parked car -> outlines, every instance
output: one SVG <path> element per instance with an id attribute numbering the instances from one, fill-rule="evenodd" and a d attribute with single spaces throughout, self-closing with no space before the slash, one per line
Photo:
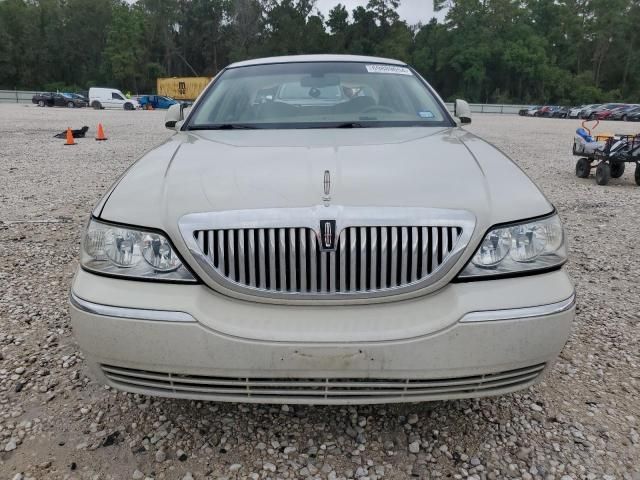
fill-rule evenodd
<path id="1" fill-rule="evenodd" d="M 85 102 L 86 105 L 89 105 L 88 97 L 82 94 L 78 93 L 64 93 L 64 95 L 69 96 L 75 99 Z"/>
<path id="2" fill-rule="evenodd" d="M 632 105 L 626 105 L 620 108 L 613 111 L 609 117 L 610 120 L 617 120 L 626 121 L 629 114 L 630 114 L 640 109 L 640 105 L 630 104 Z"/>
<path id="3" fill-rule="evenodd" d="M 536 113 L 540 110 L 541 106 L 531 106 L 527 111 L 525 115 L 528 116 L 536 116 Z"/>
<path id="4" fill-rule="evenodd" d="M 138 102 L 134 99 L 127 98 L 120 90 L 109 88 L 93 87 L 89 89 L 89 99 L 91 107 L 95 109 L 116 109 L 133 110 L 139 107 Z"/>
<path id="5" fill-rule="evenodd" d="M 562 267 L 568 255 L 559 214 L 531 180 L 499 149 L 460 128 L 471 121 L 470 105 L 457 99 L 453 117 L 435 91 L 414 69 L 400 61 L 370 57 L 333 55 L 308 55 L 244 61 L 227 66 L 205 90 L 185 116 L 183 105 L 173 105 L 166 113 L 165 125 L 177 132 L 132 165 L 94 208 L 82 240 L 80 267 L 73 282 L 70 301 L 74 334 L 96 379 L 118 389 L 143 394 L 204 400 L 279 403 L 339 404 L 424 401 L 503 394 L 531 386 L 551 366 L 568 338 L 574 316 L 574 287 Z M 331 86 L 365 89 L 374 95 L 327 98 L 317 104 L 318 90 Z M 260 91 L 297 82 L 297 93 L 253 101 Z"/>
<path id="6" fill-rule="evenodd" d="M 554 118 L 568 118 L 569 113 L 570 111 L 569 107 L 559 106 L 554 109 L 552 115 L 550 115 Z"/>
<path id="7" fill-rule="evenodd" d="M 47 106 L 50 107 L 56 106 L 61 107 L 75 108 L 88 106 L 86 102 L 82 100 L 65 93 L 38 93 L 32 97 L 32 103 L 36 104 L 41 107 Z"/>
<path id="8" fill-rule="evenodd" d="M 602 104 L 592 104 L 584 107 L 581 111 L 578 118 L 585 119 L 589 117 L 594 110 L 602 106 Z"/>
<path id="9" fill-rule="evenodd" d="M 534 114 L 534 116 L 541 117 L 549 116 L 549 113 L 553 107 L 548 105 L 547 105 L 540 107 Z"/>
<path id="10" fill-rule="evenodd" d="M 143 109 L 151 108 L 156 109 L 168 109 L 170 106 L 179 103 L 174 99 L 170 97 L 155 95 L 145 95 L 138 98 L 138 102 Z"/>
<path id="11" fill-rule="evenodd" d="M 568 118 L 572 119 L 579 118 L 580 114 L 588 105 L 583 105 L 579 106 L 571 107 L 568 114 Z"/>
<path id="12" fill-rule="evenodd" d="M 608 108 L 595 112 L 594 117 L 599 120 L 606 120 L 610 119 L 614 112 L 616 112 L 621 109 L 625 108 L 628 105 L 619 105 L 612 108 Z"/>
<path id="13" fill-rule="evenodd" d="M 640 106 L 639 108 L 627 113 L 625 121 L 640 121 Z"/>
<path id="14" fill-rule="evenodd" d="M 582 118 L 588 119 L 590 120 L 597 119 L 598 114 L 604 111 L 616 108 L 625 105 L 618 103 L 607 103 L 609 104 L 604 104 L 591 109 L 586 109 L 582 114 Z"/>

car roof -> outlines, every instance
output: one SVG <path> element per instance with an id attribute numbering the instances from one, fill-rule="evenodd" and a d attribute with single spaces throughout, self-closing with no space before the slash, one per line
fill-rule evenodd
<path id="1" fill-rule="evenodd" d="M 371 63 L 377 63 L 399 65 L 406 65 L 406 63 L 397 60 L 385 58 L 368 56 L 350 55 L 320 54 L 316 55 L 294 55 L 288 56 L 268 57 L 242 61 L 231 64 L 226 68 L 232 68 L 259 65 L 304 62 L 348 62 Z"/>

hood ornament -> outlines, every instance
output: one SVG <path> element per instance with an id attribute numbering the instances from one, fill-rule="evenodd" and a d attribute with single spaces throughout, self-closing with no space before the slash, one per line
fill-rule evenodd
<path id="1" fill-rule="evenodd" d="M 323 184 L 324 190 L 324 194 L 322 198 L 323 202 L 324 202 L 325 206 L 329 206 L 331 199 L 330 192 L 331 194 L 331 180 L 330 171 L 325 169 L 324 174 L 324 179 Z"/>

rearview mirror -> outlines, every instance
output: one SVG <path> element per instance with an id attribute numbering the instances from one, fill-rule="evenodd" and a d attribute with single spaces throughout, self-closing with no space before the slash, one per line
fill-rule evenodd
<path id="1" fill-rule="evenodd" d="M 469 105 L 466 101 L 460 99 L 456 99 L 454 106 L 454 116 L 460 120 L 460 124 L 471 124 L 471 109 Z"/>
<path id="2" fill-rule="evenodd" d="M 170 106 L 165 115 L 165 127 L 169 129 L 175 129 L 177 123 L 183 119 L 183 105 L 178 103 Z"/>
<path id="3" fill-rule="evenodd" d="M 336 86 L 340 85 L 340 79 L 338 75 L 332 74 L 326 74 L 328 75 L 316 76 L 309 76 L 301 78 L 300 84 L 302 87 L 321 88 L 331 86 Z"/>

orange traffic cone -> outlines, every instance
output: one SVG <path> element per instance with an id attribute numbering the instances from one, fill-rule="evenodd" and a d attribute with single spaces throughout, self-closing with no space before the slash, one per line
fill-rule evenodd
<path id="1" fill-rule="evenodd" d="M 95 139 L 98 141 L 102 141 L 107 140 L 107 137 L 105 135 L 102 124 L 100 122 L 98 125 L 97 131 L 97 135 Z"/>
<path id="2" fill-rule="evenodd" d="M 71 128 L 68 128 L 66 134 L 66 143 L 63 145 L 76 145 Z"/>

